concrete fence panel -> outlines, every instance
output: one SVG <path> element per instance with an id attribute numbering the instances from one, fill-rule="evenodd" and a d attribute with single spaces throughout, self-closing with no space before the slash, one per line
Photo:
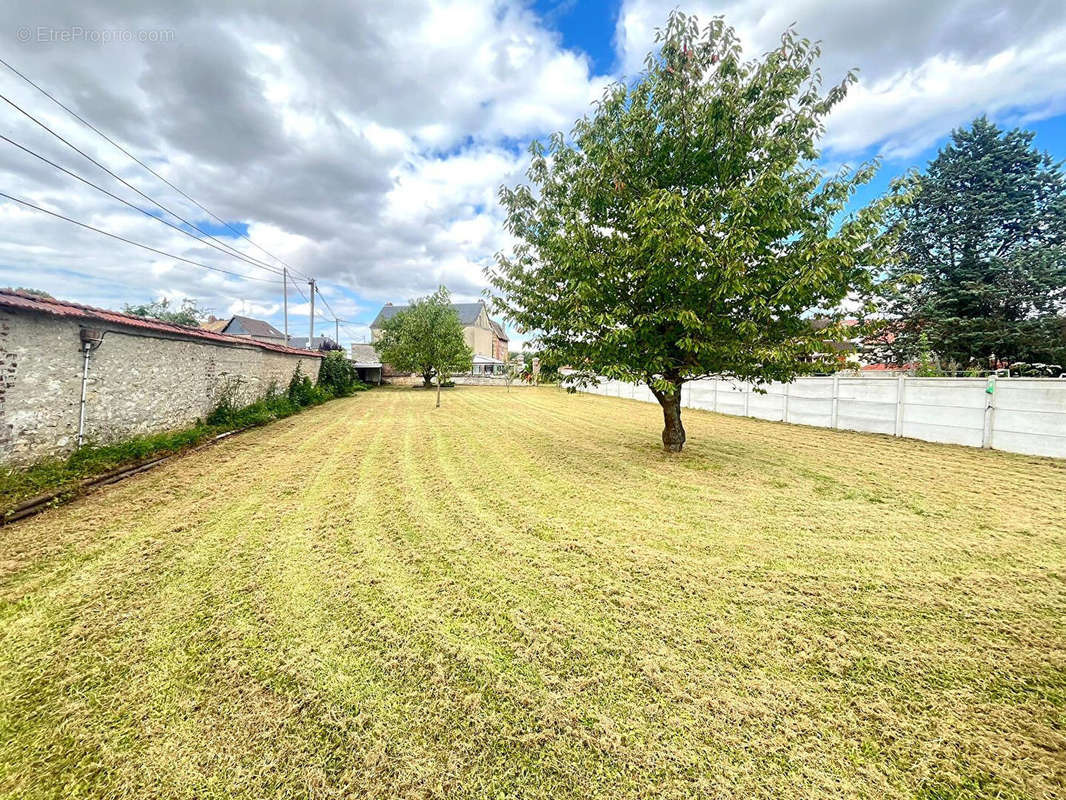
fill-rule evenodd
<path id="1" fill-rule="evenodd" d="M 790 384 L 774 383 L 760 387 L 725 379 L 705 379 L 685 384 L 681 404 L 685 407 L 768 420 L 889 435 L 976 447 L 987 447 L 1020 453 L 1066 458 L 1066 379 L 870 377 L 835 376 L 798 379 Z M 612 380 L 582 390 L 605 396 L 656 402 L 648 387 Z"/>
<path id="2" fill-rule="evenodd" d="M 982 447 L 986 414 L 986 379 L 904 378 L 905 394 L 903 409 L 901 436 L 930 441 Z"/>

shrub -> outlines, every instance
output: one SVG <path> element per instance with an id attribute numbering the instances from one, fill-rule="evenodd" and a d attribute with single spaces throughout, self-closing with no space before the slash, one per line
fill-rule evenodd
<path id="1" fill-rule="evenodd" d="M 240 409 L 237 403 L 237 397 L 239 386 L 239 381 L 230 381 L 225 384 L 220 392 L 214 409 L 208 414 L 206 421 L 208 425 L 231 425 L 234 417 Z"/>
<path id="2" fill-rule="evenodd" d="M 288 387 L 287 394 L 289 400 L 297 407 L 304 407 L 312 404 L 313 400 L 314 385 L 312 383 L 310 377 L 303 374 L 299 363 L 294 371 Z"/>
<path id="3" fill-rule="evenodd" d="M 322 360 L 319 373 L 318 385 L 331 389 L 335 396 L 348 396 L 367 387 L 358 380 L 358 372 L 353 362 L 348 359 L 344 351 L 338 350 L 336 351 L 328 352 Z"/>
<path id="4" fill-rule="evenodd" d="M 337 396 L 331 387 L 320 385 L 312 386 L 309 396 L 309 405 L 319 405 L 333 399 Z"/>

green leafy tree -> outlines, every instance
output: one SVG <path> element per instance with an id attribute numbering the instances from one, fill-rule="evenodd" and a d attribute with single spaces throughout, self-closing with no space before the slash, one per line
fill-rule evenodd
<path id="1" fill-rule="evenodd" d="M 124 312 L 132 315 L 154 319 L 174 324 L 198 327 L 207 316 L 208 311 L 199 305 L 195 299 L 186 298 L 181 301 L 180 305 L 175 307 L 167 297 L 161 297 L 161 299 L 138 305 L 124 304 Z"/>
<path id="2" fill-rule="evenodd" d="M 701 33 L 695 19 L 674 11 L 657 35 L 659 50 L 646 58 L 646 71 L 634 83 L 611 85 L 592 113 L 576 122 L 570 141 L 561 134 L 531 146 L 530 186 L 500 189 L 508 227 L 519 243 L 489 269 L 496 308 L 535 336 L 546 361 L 575 368 L 574 385 L 596 381 L 596 375 L 647 383 L 663 408 L 665 449 L 678 452 L 685 442 L 680 400 L 683 383 L 714 373 L 762 383 L 827 368 L 816 356 L 832 328 L 813 329 L 807 318 L 812 310 L 833 311 L 848 294 L 868 289 L 887 260 L 892 234 L 881 225 L 895 194 L 839 220 L 855 189 L 874 175 L 874 163 L 827 177 L 813 164 L 826 115 L 844 96 L 853 74 L 823 93 L 816 65 L 819 47 L 787 30 L 778 47 L 757 61 L 743 61 L 735 31 L 716 18 Z"/>
<path id="3" fill-rule="evenodd" d="M 336 396 L 346 396 L 352 394 L 359 381 L 356 367 L 343 350 L 329 350 L 321 360 L 318 378 L 318 384 L 328 388 Z"/>
<path id="4" fill-rule="evenodd" d="M 443 286 L 430 296 L 413 300 L 408 308 L 400 311 L 382 324 L 381 334 L 374 346 L 382 361 L 401 371 L 420 373 L 427 388 L 432 385 L 433 377 L 437 378 L 436 406 L 440 407 L 440 387 L 449 375 L 472 369 L 472 351 L 465 343 L 462 324 L 456 311 L 451 305 L 448 290 Z"/>
<path id="5" fill-rule="evenodd" d="M 943 363 L 989 366 L 991 361 L 1066 362 L 1066 182 L 1059 164 L 1032 146 L 1033 133 L 1017 129 L 1005 132 L 983 117 L 967 128 L 954 131 L 951 140 L 917 179 L 918 191 L 913 203 L 900 211 L 906 230 L 901 243 L 907 258 L 892 271 L 892 280 L 884 283 L 892 333 L 875 350 L 895 363 L 906 363 L 922 355 L 924 341 Z"/>

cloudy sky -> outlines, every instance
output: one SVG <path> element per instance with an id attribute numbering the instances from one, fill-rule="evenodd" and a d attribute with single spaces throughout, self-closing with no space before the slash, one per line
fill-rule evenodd
<path id="1" fill-rule="evenodd" d="M 507 242 L 495 196 L 499 185 L 522 181 L 528 141 L 571 126 L 610 81 L 635 75 L 670 7 L 727 18 L 753 54 L 768 49 L 788 24 L 823 43 L 823 73 L 834 82 L 850 67 L 860 68 L 860 81 L 830 122 L 823 155 L 829 165 L 883 155 L 885 168 L 866 194 L 882 191 L 892 176 L 925 163 L 954 127 L 985 113 L 1002 124 L 1035 129 L 1037 146 L 1066 158 L 1066 6 L 1061 0 L 912 0 L 675 2 L 650 0 L 525 2 L 281 2 L 229 3 L 144 0 L 41 1 L 0 6 L 0 56 L 261 248 L 257 250 L 0 65 L 0 93 L 145 194 L 216 238 L 212 248 L 89 187 L 0 139 L 0 191 L 176 256 L 244 275 L 249 279 L 216 272 L 118 242 L 0 198 L 0 285 L 36 286 L 62 298 L 113 308 L 162 296 L 196 298 L 216 314 L 247 313 L 281 325 L 281 284 L 265 265 L 287 264 L 316 279 L 334 312 L 347 321 L 341 341 L 360 339 L 383 301 L 401 302 L 446 284 L 459 299 L 476 299 L 484 286 L 482 269 Z M 0 104 L 1 134 L 158 216 L 167 216 L 4 102 Z M 308 306 L 294 291 L 290 295 L 290 334 L 306 334 Z M 227 246 L 248 254 L 255 266 L 215 248 Z"/>

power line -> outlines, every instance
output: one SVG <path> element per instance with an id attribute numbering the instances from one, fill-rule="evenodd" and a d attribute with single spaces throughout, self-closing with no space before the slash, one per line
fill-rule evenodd
<path id="1" fill-rule="evenodd" d="M 274 284 L 273 280 L 234 272 L 175 255 L 104 230 L 53 211 L 41 207 L 27 201 L 0 191 L 0 196 L 26 207 L 66 221 L 78 226 L 112 238 L 173 259 L 210 270 L 240 278 Z"/>
<path id="2" fill-rule="evenodd" d="M 234 233 L 247 241 L 262 252 L 284 265 L 291 271 L 305 278 L 309 277 L 293 267 L 279 257 L 271 253 L 204 206 L 170 181 L 161 175 L 87 120 L 82 117 L 35 82 L 6 61 L 0 58 L 0 63 L 28 84 L 36 89 L 79 121 L 104 139 L 165 184 L 176 191 L 203 211 Z"/>
<path id="3" fill-rule="evenodd" d="M 1 93 L 0 99 L 15 109 L 44 130 L 105 172 L 151 203 L 219 244 L 243 260 L 269 272 L 280 275 L 280 270 L 263 262 L 252 260 L 235 250 L 161 203 L 137 188 L 91 156 L 83 151 Z"/>
<path id="4" fill-rule="evenodd" d="M 256 267 L 282 276 L 282 270 L 237 250 L 134 186 L 96 159 L 79 148 L 7 97 L 0 94 L 2 100 L 54 137 L 147 201 L 207 238 L 203 239 L 188 231 L 128 201 L 37 153 L 4 136 L 0 137 L 16 147 L 131 208 L 221 252 Z M 260 245 L 163 176 L 116 141 L 1 57 L 0 63 L 12 72 L 148 172 L 185 198 L 226 228 L 299 276 L 310 277 Z M 6 194 L 0 195 L 26 206 L 116 239 L 171 258 L 215 271 L 249 280 L 271 281 L 233 272 L 174 255 L 85 224 Z M 320 291 L 318 295 L 332 315 L 336 325 L 341 322 Z M 294 280 L 292 284 L 304 301 L 309 300 Z"/>
<path id="5" fill-rule="evenodd" d="M 62 172 L 152 219 L 161 223 L 201 243 L 211 247 L 225 255 L 233 257 L 232 253 L 215 245 L 211 242 L 200 238 L 179 226 L 132 203 L 40 154 L 0 133 L 0 139 L 6 142 Z M 237 256 L 240 260 L 255 266 L 260 266 L 258 262 L 246 258 L 242 256 Z"/>
<path id="6" fill-rule="evenodd" d="M 316 284 L 316 290 L 318 295 L 321 299 L 323 303 L 335 320 L 337 316 L 320 290 L 319 291 Z"/>
<path id="7" fill-rule="evenodd" d="M 307 297 L 300 288 L 298 283 L 294 281 L 291 281 L 293 288 L 295 288 L 297 292 L 301 297 L 305 303 L 309 301 Z"/>
<path id="8" fill-rule="evenodd" d="M 281 270 L 272 265 L 238 251 L 135 187 L 95 159 L 84 152 L 5 96 L 0 95 L 2 99 L 36 124 L 79 154 L 148 201 L 217 244 L 214 244 L 139 208 L 51 162 L 56 167 L 116 199 L 216 249 L 231 255 L 253 266 L 281 275 Z M 181 195 L 230 231 L 287 268 L 291 273 L 309 279 L 308 275 L 297 269 L 283 259 L 267 250 L 221 217 L 216 214 L 150 166 L 4 59 L 0 58 L 0 63 L 18 77 L 117 149 L 156 178 Z M 43 157 L 11 141 L 11 143 L 46 161 Z M 307 303 L 307 298 L 294 281 L 294 287 Z M 319 291 L 319 296 L 326 302 Z"/>
<path id="9" fill-rule="evenodd" d="M 317 289 L 317 282 L 316 284 L 316 290 L 323 303 L 332 316 L 336 327 L 340 328 L 340 323 L 345 322 L 338 317 L 320 290 Z M 354 336 L 346 323 L 345 327 L 348 332 Z M 341 344 L 338 340 L 337 344 Z M 339 332 L 338 335 L 337 333 L 339 340 Z"/>

